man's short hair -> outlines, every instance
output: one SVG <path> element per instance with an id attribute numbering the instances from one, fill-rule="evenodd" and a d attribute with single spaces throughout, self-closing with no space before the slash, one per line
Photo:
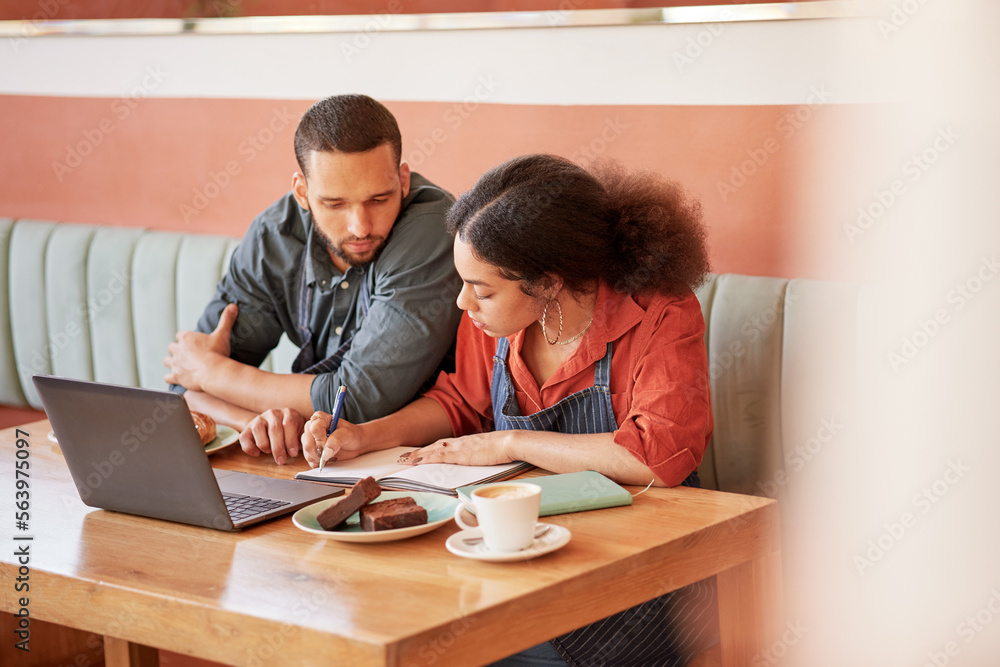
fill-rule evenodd
<path id="1" fill-rule="evenodd" d="M 347 153 L 366 152 L 386 143 L 391 145 L 397 165 L 401 158 L 401 135 L 395 118 L 385 106 L 367 95 L 350 94 L 327 97 L 315 103 L 305 112 L 298 125 L 294 140 L 294 148 L 299 167 L 303 174 L 307 175 L 307 159 L 310 151 L 337 151 Z"/>

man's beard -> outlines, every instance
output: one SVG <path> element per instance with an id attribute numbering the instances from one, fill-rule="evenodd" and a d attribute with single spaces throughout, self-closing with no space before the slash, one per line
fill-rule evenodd
<path id="1" fill-rule="evenodd" d="M 363 268 L 375 261 L 386 246 L 386 238 L 369 236 L 362 239 L 354 236 L 343 239 L 342 243 L 374 240 L 379 243 L 372 249 L 363 254 L 352 253 L 346 250 L 323 232 L 315 223 L 314 217 L 313 229 L 329 250 L 337 257 L 352 267 Z"/>

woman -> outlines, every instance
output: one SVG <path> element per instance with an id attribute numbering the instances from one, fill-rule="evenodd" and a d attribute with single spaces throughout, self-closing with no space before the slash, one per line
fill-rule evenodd
<path id="1" fill-rule="evenodd" d="M 513 159 L 486 173 L 452 208 L 446 221 L 455 238 L 455 265 L 464 282 L 457 303 L 468 315 L 460 326 L 455 374 L 442 374 L 431 391 L 396 413 L 361 425 L 344 423 L 327 439 L 328 414 L 316 412 L 307 424 L 301 443 L 311 466 L 317 464 L 322 446 L 342 460 L 371 450 L 403 445 L 426 445 L 408 458 L 414 464 L 441 462 L 486 465 L 522 460 L 556 473 L 595 470 L 624 485 L 697 485 L 697 470 L 712 430 L 704 322 L 693 290 L 709 267 L 699 206 L 687 201 L 679 187 L 647 173 L 629 174 L 610 166 L 591 173 L 557 156 L 533 155 Z M 605 664 L 654 665 L 684 664 L 691 653 L 711 642 L 714 621 L 706 603 L 715 596 L 707 583 L 701 582 L 545 643 L 498 664 L 590 664 L 598 655 Z"/>

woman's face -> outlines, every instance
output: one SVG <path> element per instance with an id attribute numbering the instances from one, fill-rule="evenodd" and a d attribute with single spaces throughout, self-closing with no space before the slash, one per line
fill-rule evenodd
<path id="1" fill-rule="evenodd" d="M 475 256 L 471 246 L 463 241 L 456 235 L 454 246 L 454 260 L 456 268 L 463 281 L 463 287 L 457 299 L 457 306 L 465 311 L 476 326 L 492 337 L 507 337 L 519 332 L 540 318 L 546 300 L 542 296 L 532 297 L 522 291 L 520 282 L 509 280 L 501 276 L 496 268 Z"/>

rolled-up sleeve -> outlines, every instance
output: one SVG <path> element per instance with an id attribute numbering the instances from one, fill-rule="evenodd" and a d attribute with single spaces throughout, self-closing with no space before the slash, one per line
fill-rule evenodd
<path id="1" fill-rule="evenodd" d="M 342 384 L 348 387 L 343 416 L 353 422 L 369 421 L 394 412 L 413 399 L 427 380 L 431 378 L 454 343 L 460 315 L 455 300 L 461 286 L 452 258 L 452 239 L 444 230 L 441 214 L 426 214 L 395 230 L 385 250 L 373 267 L 374 281 L 370 307 L 339 367 L 335 372 L 318 375 L 311 385 L 311 400 L 315 409 L 331 412 L 337 387 Z"/>
<path id="2" fill-rule="evenodd" d="M 238 362 L 258 367 L 277 344 L 284 330 L 281 319 L 274 306 L 275 299 L 280 297 L 280 286 L 277 293 L 269 283 L 265 267 L 276 263 L 275 259 L 264 260 L 269 247 L 262 235 L 262 226 L 255 222 L 234 251 L 226 272 L 216 287 L 215 293 L 205 308 L 196 325 L 195 330 L 204 333 L 211 333 L 217 326 L 223 309 L 230 303 L 238 305 L 238 315 L 231 332 L 230 341 L 230 357 Z M 184 388 L 178 385 L 170 385 L 172 391 L 183 392 Z"/>
<path id="3" fill-rule="evenodd" d="M 464 318 L 459 327 L 456 355 L 456 369 L 454 373 L 441 373 L 435 385 L 424 395 L 440 404 L 448 416 L 454 437 L 490 431 L 493 427 L 492 407 L 490 390 L 496 341 L 475 329 L 468 318 Z"/>
<path id="4" fill-rule="evenodd" d="M 260 237 L 261 227 L 254 225 L 234 251 L 227 272 L 217 286 L 215 294 L 205 309 L 197 325 L 198 331 L 207 333 L 213 331 L 217 325 L 222 311 L 228 303 L 235 303 L 239 308 L 238 315 L 233 327 L 230 339 L 230 355 L 234 360 L 258 367 L 278 342 L 283 332 L 283 328 L 274 307 L 275 288 L 267 284 L 267 276 L 263 274 L 267 246 Z"/>
<path id="5" fill-rule="evenodd" d="M 678 485 L 699 465 L 704 455 L 713 427 L 707 354 L 704 342 L 704 323 L 697 300 L 693 294 L 686 298 L 670 302 L 650 320 L 643 322 L 631 353 L 630 401 L 624 418 L 619 418 L 619 428 L 615 434 L 615 442 L 630 452 L 668 486 Z"/>

